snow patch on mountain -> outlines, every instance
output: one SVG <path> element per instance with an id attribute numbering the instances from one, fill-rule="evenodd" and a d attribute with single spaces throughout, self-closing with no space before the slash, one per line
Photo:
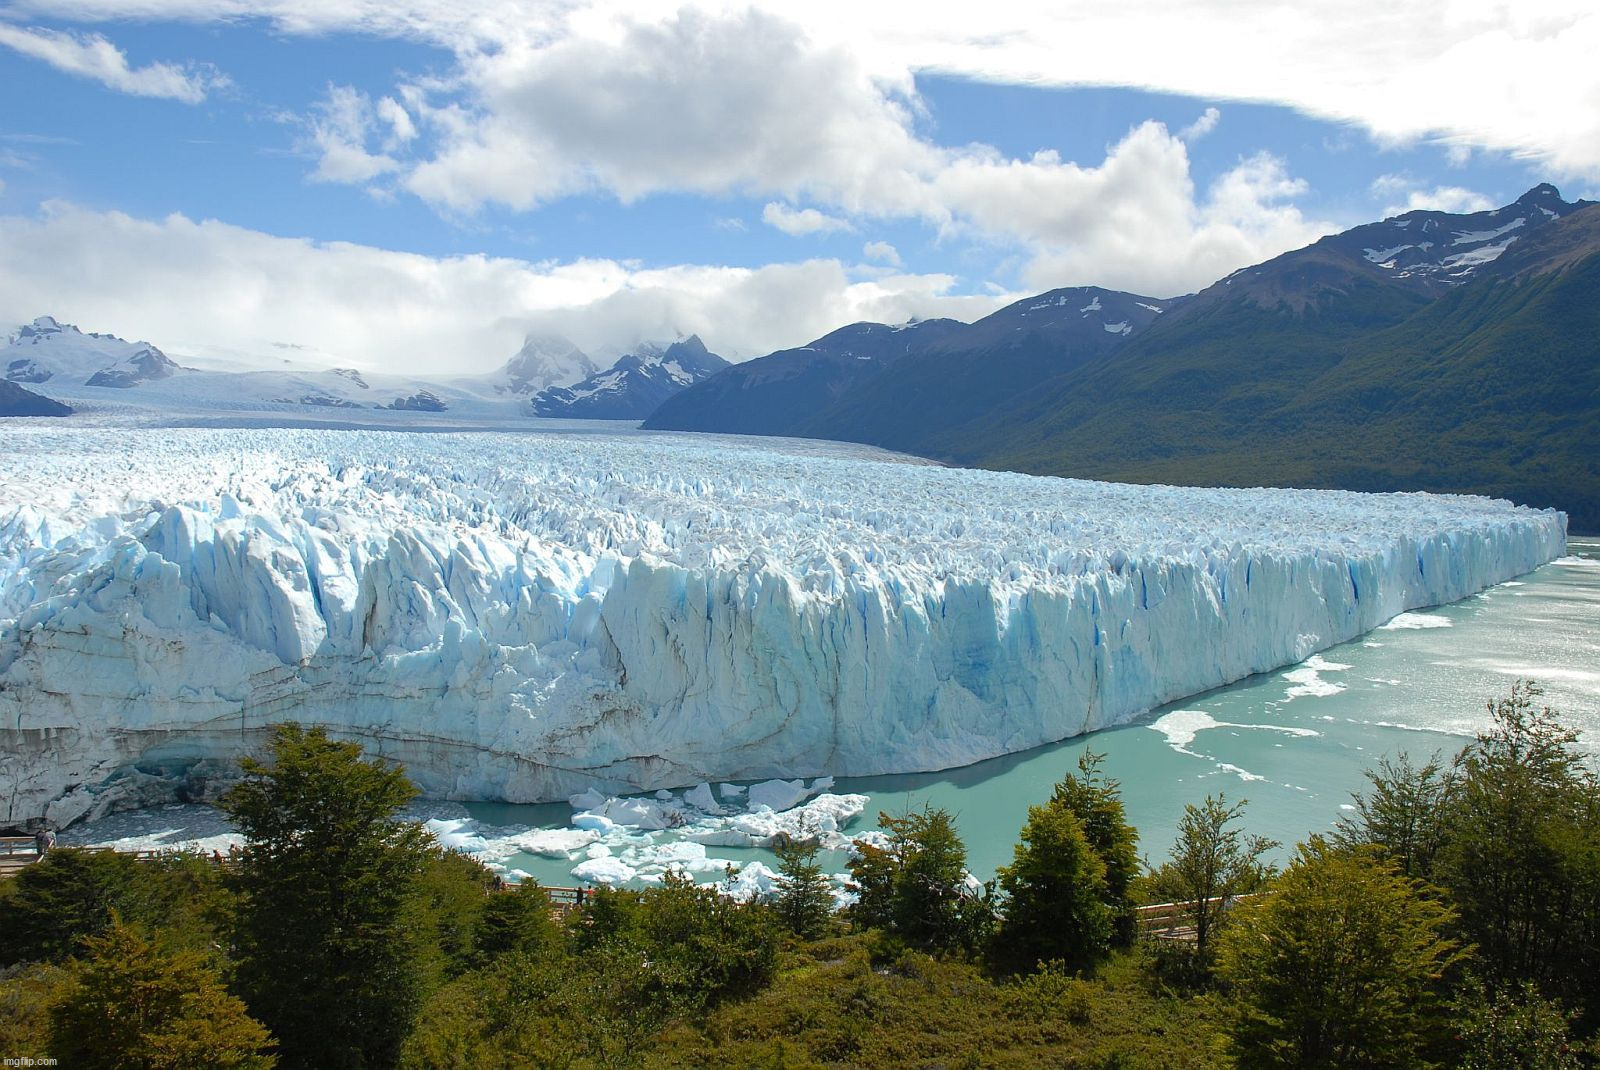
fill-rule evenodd
<path id="1" fill-rule="evenodd" d="M 1487 243 L 1513 230 L 1523 227 L 1527 221 L 1525 217 L 1518 217 L 1509 223 L 1497 228 L 1490 230 L 1456 232 L 1452 244 L 1454 245 Z"/>

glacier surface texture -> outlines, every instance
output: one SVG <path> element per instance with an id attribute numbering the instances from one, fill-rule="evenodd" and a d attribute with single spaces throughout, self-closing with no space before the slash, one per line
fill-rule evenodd
<path id="1" fill-rule="evenodd" d="M 0 456 L 0 787 L 9 822 L 66 821 L 200 787 L 284 719 L 319 724 L 399 762 L 432 797 L 532 801 L 734 779 L 916 771 L 955 766 L 1123 722 L 1161 703 L 1296 661 L 1411 609 L 1452 601 L 1534 568 L 1564 551 L 1565 516 L 1465 497 L 1124 486 L 858 459 L 805 445 L 642 434 L 435 434 L 313 430 L 12 428 Z"/>

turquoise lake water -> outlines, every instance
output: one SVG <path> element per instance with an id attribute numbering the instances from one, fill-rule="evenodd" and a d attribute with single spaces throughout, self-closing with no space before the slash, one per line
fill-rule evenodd
<path id="1" fill-rule="evenodd" d="M 1571 540 L 1568 557 L 1459 603 L 1401 616 L 1388 626 L 1290 667 L 1160 708 L 1130 725 L 941 773 L 839 779 L 831 791 L 869 795 L 868 811 L 846 832 L 875 828 L 877 812 L 899 813 L 928 805 L 950 809 L 967 844 L 971 871 L 985 880 L 1008 861 L 1029 805 L 1042 802 L 1088 747 L 1105 754 L 1107 773 L 1121 781 L 1128 815 L 1141 833 L 1141 850 L 1153 864 L 1166 856 L 1184 806 L 1215 794 L 1248 801 L 1244 821 L 1250 831 L 1283 842 L 1279 858 L 1310 833 L 1328 830 L 1363 783 L 1363 771 L 1388 754 L 1452 754 L 1488 723 L 1486 703 L 1526 676 L 1545 686 L 1545 700 L 1583 733 L 1586 750 L 1600 757 L 1600 540 Z M 469 804 L 465 810 L 485 825 L 565 827 L 572 813 L 566 805 Z M 521 854 L 506 861 L 548 885 L 572 885 L 571 861 Z M 765 850 L 715 847 L 712 854 L 739 862 L 774 860 Z M 842 853 L 824 859 L 835 871 L 845 868 Z"/>

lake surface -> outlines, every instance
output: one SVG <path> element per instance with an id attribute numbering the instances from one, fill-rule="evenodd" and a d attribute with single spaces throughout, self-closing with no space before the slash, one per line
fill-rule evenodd
<path id="1" fill-rule="evenodd" d="M 1568 557 L 1459 603 L 1402 616 L 1374 632 L 1290 667 L 1160 708 L 1132 724 L 1042 748 L 939 773 L 840 779 L 830 790 L 870 796 L 865 814 L 844 830 L 853 834 L 876 827 L 879 810 L 895 814 L 928 806 L 949 808 L 968 847 L 970 869 L 983 880 L 1008 861 L 1029 806 L 1042 802 L 1088 747 L 1105 754 L 1106 773 L 1121 781 L 1129 818 L 1141 832 L 1141 851 L 1154 864 L 1167 856 L 1183 806 L 1217 794 L 1248 801 L 1244 821 L 1249 831 L 1282 841 L 1279 858 L 1307 834 L 1330 829 L 1379 758 L 1401 752 L 1451 755 L 1489 722 L 1485 703 L 1507 693 L 1514 679 L 1533 678 L 1545 688 L 1544 701 L 1582 733 L 1584 750 L 1600 759 L 1600 539 L 1572 539 Z M 147 846 L 195 842 L 209 848 L 223 828 L 203 807 L 181 807 L 116 817 L 70 832 L 67 841 Z M 573 812 L 567 805 L 430 804 L 420 816 L 474 818 L 483 837 L 529 828 L 567 828 Z M 497 853 L 496 862 L 550 885 L 573 885 L 572 868 L 586 857 L 581 848 L 568 857 Z M 770 852 L 756 848 L 713 847 L 710 854 L 740 865 L 774 862 Z M 649 854 L 682 838 L 672 830 L 635 836 L 635 851 Z M 822 860 L 833 872 L 845 869 L 845 854 L 829 851 Z"/>

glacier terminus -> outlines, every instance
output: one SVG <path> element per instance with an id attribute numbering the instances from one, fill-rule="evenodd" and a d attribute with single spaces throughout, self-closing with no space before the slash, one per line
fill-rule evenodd
<path id="1" fill-rule="evenodd" d="M 1160 704 L 1305 658 L 1412 609 L 1458 600 L 1563 554 L 1566 516 L 1476 497 L 1293 490 L 1139 487 L 932 466 L 823 444 L 642 433 L 443 433 L 288 429 L 53 427 L 17 424 L 0 449 L 0 791 L 8 824 L 71 820 L 208 791 L 281 720 L 318 724 L 404 766 L 430 797 L 527 802 L 734 780 L 919 771 L 957 766 L 1125 722 Z"/>

